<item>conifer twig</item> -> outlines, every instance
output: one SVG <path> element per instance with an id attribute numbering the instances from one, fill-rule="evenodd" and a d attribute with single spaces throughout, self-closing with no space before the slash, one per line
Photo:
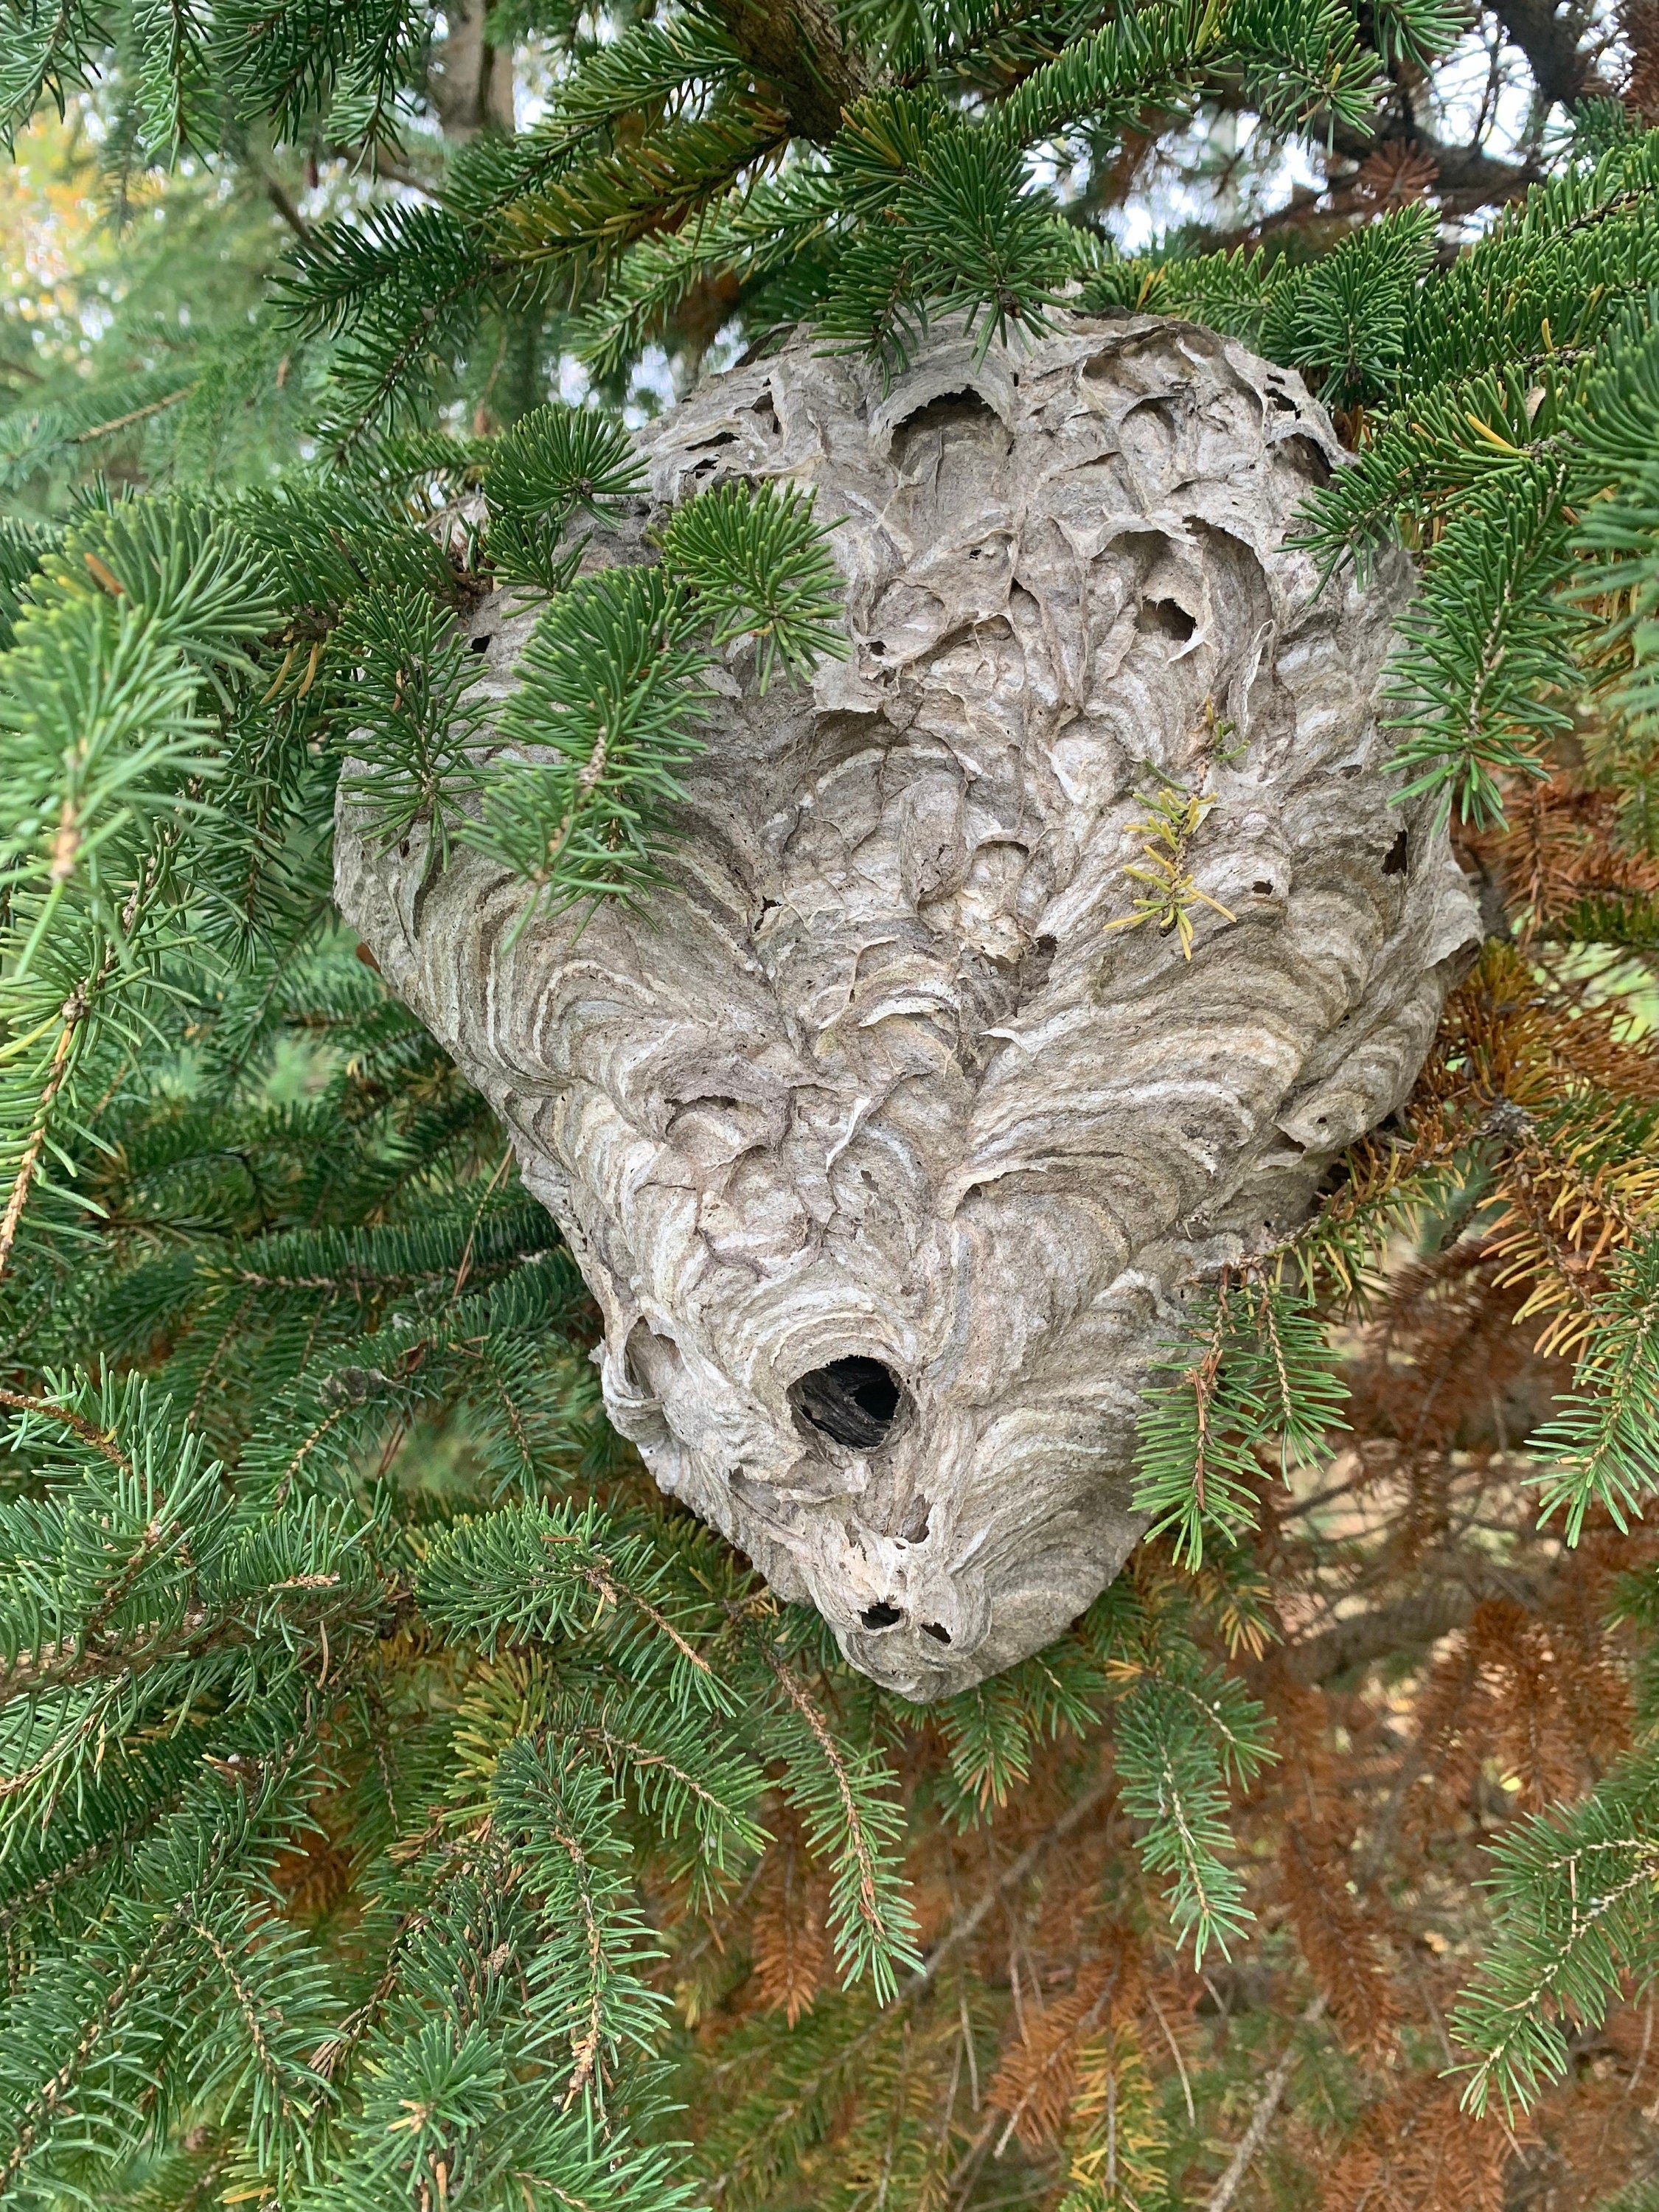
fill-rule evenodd
<path id="1" fill-rule="evenodd" d="M 3 1279 L 13 1251 L 21 1217 L 43 1156 L 52 1110 L 69 1071 L 72 1048 L 77 1035 L 115 968 L 119 950 L 118 940 L 111 942 L 94 975 L 79 980 L 63 1003 L 61 1015 L 63 1024 L 35 1113 L 33 1124 L 0 1225 L 0 1279 Z M 155 880 L 157 860 L 154 854 L 144 862 L 120 911 L 122 934 L 130 940 L 140 908 Z"/>
<path id="2" fill-rule="evenodd" d="M 110 1436 L 85 1418 L 48 1399 L 0 1389 L 0 1405 L 16 1410 L 34 1413 L 59 1422 L 125 1473 L 134 1473 L 131 1463 Z"/>
<path id="3" fill-rule="evenodd" d="M 764 1638 L 757 1639 L 762 1655 L 785 1693 L 817 1743 L 836 1784 L 859 1870 L 859 1910 L 866 1925 L 885 1936 L 887 1931 L 878 1891 L 873 1854 L 842 1752 L 826 1719 L 809 1698 L 803 1685 Z"/>
<path id="4" fill-rule="evenodd" d="M 110 435 L 168 409 L 191 396 L 196 388 L 193 382 L 161 398 L 81 432 L 68 442 L 76 445 L 85 444 Z"/>
<path id="5" fill-rule="evenodd" d="M 137 1954 L 120 1978 L 111 1984 L 64 2063 L 40 2085 L 22 2109 L 11 2148 L 0 2169 L 0 2197 L 9 2193 L 40 2136 L 43 2126 L 52 2118 L 96 2045 L 138 1986 L 185 1917 L 188 1906 L 181 1904 L 162 1920 L 144 1948 Z"/>
<path id="6" fill-rule="evenodd" d="M 900 1988 L 900 2002 L 915 1996 L 933 1983 L 945 1960 L 971 1939 L 1004 1897 L 1027 1880 L 1049 1850 L 1075 1830 L 1115 1790 L 1114 1780 L 1101 1780 L 1080 1797 L 1009 1865 L 965 1916 L 951 1925 L 909 1980 Z"/>
<path id="7" fill-rule="evenodd" d="M 67 1073 L 71 1046 L 90 1002 L 85 985 L 80 985 L 64 1003 L 63 1023 L 34 1116 L 34 1123 L 20 1163 L 0 1224 L 0 1279 L 6 1273 L 29 1194 L 42 1158 L 52 1111 Z"/>
<path id="8" fill-rule="evenodd" d="M 1237 2147 L 1228 2166 L 1205 2206 L 1205 2212 L 1227 2212 L 1248 2170 L 1261 2148 L 1284 2096 L 1296 2060 L 1295 2039 L 1293 2034 L 1267 2081 L 1246 2130 Z M 1299 2016 L 1297 2026 L 1311 2025 L 1322 2015 L 1328 2000 L 1322 1991 L 1313 1999 Z"/>
<path id="9" fill-rule="evenodd" d="M 848 2065 L 857 2054 L 886 2031 L 896 2014 L 931 1987 L 945 1962 L 970 1940 L 1009 1892 L 1028 1879 L 1048 1851 L 1078 1827 L 1115 1789 L 1115 1780 L 1103 1778 L 1078 1799 L 997 1877 L 967 1913 L 953 1923 L 915 1972 L 900 1986 L 891 2004 L 811 2077 L 775 2116 L 775 2125 L 787 2126 L 810 2100 L 827 2074 Z M 708 2184 L 710 2199 L 717 2203 L 746 2168 L 738 2160 Z M 990 2113 L 981 2135 L 987 2143 L 1003 2119 L 1000 2110 Z"/>

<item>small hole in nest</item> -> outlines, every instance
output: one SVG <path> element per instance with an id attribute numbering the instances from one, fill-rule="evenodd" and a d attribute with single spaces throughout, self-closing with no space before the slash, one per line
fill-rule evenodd
<path id="1" fill-rule="evenodd" d="M 678 1345 L 670 1338 L 655 1332 L 643 1318 L 635 1322 L 625 1341 L 623 1363 L 628 1382 L 641 1396 L 661 1401 L 683 1372 L 683 1363 Z M 744 1471 L 740 1466 L 733 1471 L 740 1475 Z"/>
<path id="2" fill-rule="evenodd" d="M 1251 887 L 1253 894 L 1265 896 L 1272 895 L 1273 887 L 1270 880 L 1258 879 L 1253 883 Z"/>
<path id="3" fill-rule="evenodd" d="M 470 641 L 469 648 L 473 653 L 482 655 L 488 652 L 490 642 L 490 636 L 487 634 L 473 637 Z"/>
<path id="4" fill-rule="evenodd" d="M 1143 630 L 1184 643 L 1191 639 L 1196 629 L 1196 619 L 1172 598 L 1143 602 L 1140 625 Z"/>
<path id="5" fill-rule="evenodd" d="M 942 1644 L 949 1645 L 951 1641 L 950 1632 L 938 1622 L 925 1622 L 921 1624 L 922 1632 L 933 1639 Z"/>
<path id="6" fill-rule="evenodd" d="M 988 432 L 1002 428 L 995 410 L 976 390 L 967 387 L 939 394 L 911 411 L 893 427 L 891 456 L 895 468 L 902 473 L 919 447 L 929 444 L 936 455 L 946 442 L 981 443 Z"/>
<path id="7" fill-rule="evenodd" d="M 855 1356 L 839 1359 L 803 1375 L 791 1387 L 788 1396 L 798 1414 L 812 1427 L 838 1443 L 853 1449 L 870 1449 L 885 1442 L 899 1413 L 903 1392 L 897 1376 L 881 1362 L 867 1357 Z"/>
<path id="8" fill-rule="evenodd" d="M 1407 830 L 1402 827 L 1391 845 L 1382 862 L 1382 872 L 1385 876 L 1404 875 L 1407 871 L 1409 854 L 1409 842 Z"/>
<path id="9" fill-rule="evenodd" d="M 1279 456 L 1287 462 L 1297 475 L 1316 486 L 1322 487 L 1330 481 L 1332 471 L 1328 458 L 1316 441 L 1305 434 L 1297 434 L 1282 440 L 1277 449 Z"/>
<path id="10" fill-rule="evenodd" d="M 865 1627 L 874 1630 L 886 1629 L 900 1622 L 903 1617 L 901 1610 L 882 1601 L 864 1609 L 860 1617 Z"/>

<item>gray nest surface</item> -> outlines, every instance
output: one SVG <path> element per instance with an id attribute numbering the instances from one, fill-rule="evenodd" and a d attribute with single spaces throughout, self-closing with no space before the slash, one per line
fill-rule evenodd
<path id="1" fill-rule="evenodd" d="M 337 843 L 338 901 L 390 980 L 490 1101 L 603 1309 L 605 1403 L 662 1486 L 739 1545 L 781 1595 L 817 1606 L 856 1667 L 914 1699 L 943 1697 L 1011 1665 L 1062 1631 L 1115 1573 L 1146 1525 L 1132 1509 L 1137 1413 L 1152 1364 L 1179 1335 L 1195 1280 L 1273 1246 L 1308 1214 L 1333 1158 L 1403 1101 L 1478 933 L 1474 908 L 1429 803 L 1400 804 L 1376 693 L 1411 576 L 1403 555 L 1328 582 L 1286 539 L 1301 502 L 1343 459 L 1328 418 L 1297 378 L 1207 331 L 1167 319 L 1073 317 L 1024 349 L 935 337 L 895 381 L 807 340 L 705 384 L 642 438 L 656 510 L 730 479 L 811 485 L 843 579 L 851 658 L 758 696 L 750 651 L 729 657 L 659 888 L 640 906 L 521 921 L 532 889 L 474 852 L 374 843 L 343 801 Z M 1194 942 L 1134 914 L 1151 802 L 1211 801 L 1182 859 Z M 501 593 L 472 622 L 495 695 L 506 699 L 536 611 Z M 643 517 L 590 549 L 589 563 L 651 557 Z"/>

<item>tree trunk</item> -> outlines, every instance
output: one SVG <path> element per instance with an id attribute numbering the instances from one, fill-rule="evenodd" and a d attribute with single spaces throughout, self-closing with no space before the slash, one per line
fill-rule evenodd
<path id="1" fill-rule="evenodd" d="M 1014 1662 L 1060 1632 L 1116 1571 L 1145 1525 L 1130 1507 L 1139 1395 L 1202 1273 L 1270 1249 L 1308 1214 L 1331 1160 L 1403 1100 L 1478 934 L 1474 908 L 1429 804 L 1399 804 L 1375 692 L 1411 575 L 1403 555 L 1327 584 L 1285 539 L 1303 499 L 1344 457 L 1300 380 L 1212 333 L 1170 319 L 1073 318 L 1022 352 L 936 337 L 885 392 L 877 370 L 799 341 L 772 359 L 708 382 L 643 438 L 659 502 L 738 477 L 811 483 L 845 581 L 851 659 L 759 697 L 749 650 L 733 648 L 661 888 L 643 906 L 520 923 L 530 888 L 470 852 L 430 874 L 424 834 L 383 850 L 340 816 L 337 895 L 386 974 L 488 1096 L 513 1135 L 526 1182 L 559 1220 L 604 1311 L 606 1407 L 663 1486 L 740 1544 L 782 1596 L 812 1600 L 858 1667 L 914 1698 L 945 1695 Z M 502 595 L 472 625 L 501 696 L 534 617 Z M 635 529 L 597 557 L 649 558 Z"/>
<path id="2" fill-rule="evenodd" d="M 457 0 L 447 9 L 447 37 L 434 49 L 428 83 L 445 137 L 464 143 L 490 126 L 510 133 L 514 128 L 514 97 L 511 47 L 490 45 L 485 34 L 491 0 Z"/>

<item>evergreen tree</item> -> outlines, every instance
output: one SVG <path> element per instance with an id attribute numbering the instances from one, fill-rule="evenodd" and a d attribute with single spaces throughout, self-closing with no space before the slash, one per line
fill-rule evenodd
<path id="1" fill-rule="evenodd" d="M 1152 0 L 1139 9 L 963 0 L 574 11 L 308 0 L 0 0 L 0 129 L 64 110 L 96 136 L 134 266 L 105 322 L 4 327 L 0 559 L 0 2197 L 21 2206 L 419 2208 L 1152 2207 L 1659 2204 L 1652 1977 L 1659 1960 L 1659 1584 L 1643 1511 L 1659 1483 L 1659 1066 L 1650 1039 L 1659 840 L 1659 28 L 1640 0 L 1614 36 L 1519 0 L 1492 18 L 1492 88 L 1466 144 L 1436 131 L 1465 23 L 1443 0 Z M 759 681 L 789 684 L 839 646 L 834 572 L 806 501 L 703 493 L 674 512 L 651 565 L 580 576 L 580 547 L 635 490 L 624 404 L 801 325 L 894 368 L 939 319 L 1015 339 L 1068 306 L 1193 316 L 1299 371 L 1333 410 L 1355 463 L 1310 495 L 1301 529 L 1330 569 L 1404 538 L 1423 580 L 1391 677 L 1404 781 L 1437 795 L 1482 894 L 1490 939 L 1395 1123 L 1352 1149 L 1314 1218 L 1260 1264 L 1215 1279 L 1144 1421 L 1141 1492 L 1158 1533 L 1056 1646 L 941 1707 L 909 1708 L 850 1672 L 810 1611 L 780 1606 L 737 1554 L 656 1493 L 599 1414 L 585 1285 L 483 1107 L 331 920 L 330 827 L 345 760 L 379 832 L 481 844 L 556 904 L 649 895 L 712 655 L 752 635 Z M 453 619 L 507 583 L 545 595 L 519 701 L 553 758 L 509 781 L 473 766 L 482 706 Z M 1216 216 L 1152 238 L 1125 217 L 1183 161 Z M 1273 220 L 1246 206 L 1299 149 L 1325 173 Z M 514 131 L 511 88 L 534 63 L 542 112 Z"/>

